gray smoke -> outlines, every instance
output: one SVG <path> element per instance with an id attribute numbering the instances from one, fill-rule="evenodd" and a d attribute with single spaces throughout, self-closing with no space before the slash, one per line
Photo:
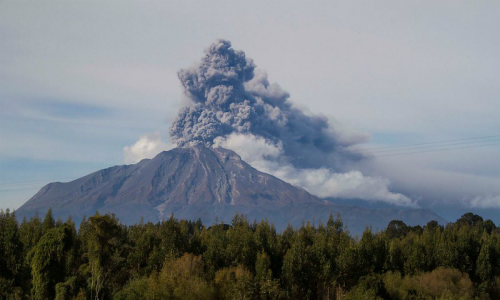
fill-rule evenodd
<path id="1" fill-rule="evenodd" d="M 350 168 L 351 163 L 361 160 L 363 156 L 349 148 L 365 138 L 346 136 L 344 132 L 333 127 L 326 117 L 308 114 L 293 105 L 289 100 L 289 94 L 276 84 L 269 83 L 267 76 L 264 72 L 258 70 L 252 60 L 246 57 L 244 52 L 232 49 L 230 41 L 218 40 L 207 49 L 201 63 L 190 69 L 181 70 L 178 74 L 188 98 L 192 101 L 192 105 L 182 108 L 170 129 L 170 141 L 180 147 L 187 147 L 198 144 L 217 147 L 219 146 L 236 151 L 246 161 L 256 168 L 291 183 L 302 187 L 312 193 L 322 197 L 352 198 L 386 202 L 404 206 L 417 207 L 416 202 L 404 195 L 389 191 L 390 180 L 378 177 L 365 176 L 360 172 Z"/>
<path id="2" fill-rule="evenodd" d="M 230 41 L 218 40 L 207 49 L 201 63 L 192 68 L 181 70 L 178 74 L 187 95 L 194 105 L 182 108 L 170 129 L 170 141 L 181 147 L 203 144 L 211 147 L 217 138 L 223 138 L 233 133 L 246 134 L 264 138 L 282 147 L 284 159 L 296 167 L 305 168 L 317 168 L 326 166 L 340 170 L 345 162 L 362 159 L 361 155 L 348 149 L 354 142 L 341 140 L 325 116 L 306 115 L 303 111 L 293 106 L 289 99 L 289 94 L 276 84 L 270 84 L 265 73 L 258 71 L 252 59 L 247 58 L 244 52 L 232 49 Z"/>

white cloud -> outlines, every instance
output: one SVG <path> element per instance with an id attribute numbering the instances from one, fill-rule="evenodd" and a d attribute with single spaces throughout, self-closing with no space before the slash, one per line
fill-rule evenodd
<path id="1" fill-rule="evenodd" d="M 269 164 L 268 159 L 277 159 L 283 152 L 281 144 L 277 145 L 268 141 L 261 137 L 259 137 L 249 134 L 241 134 L 233 133 L 225 138 L 221 137 L 216 138 L 214 142 L 215 147 L 221 147 L 233 150 L 241 156 L 243 160 L 255 167 L 259 167 L 263 168 Z"/>
<path id="2" fill-rule="evenodd" d="M 138 141 L 133 144 L 134 145 L 124 147 L 123 151 L 125 163 L 129 164 L 136 163 L 143 159 L 148 158 L 152 158 L 160 152 L 172 149 L 174 147 L 169 143 L 165 142 L 163 137 L 160 132 L 154 132 L 156 133 L 146 134 L 141 136 Z"/>
<path id="3" fill-rule="evenodd" d="M 217 140 L 216 146 L 231 149 L 237 153 L 247 162 L 257 169 L 275 176 L 292 184 L 302 187 L 311 193 L 320 197 L 350 198 L 354 198 L 372 201 L 381 201 L 401 206 L 412 207 L 418 207 L 415 201 L 402 194 L 394 193 L 389 190 L 390 181 L 386 178 L 367 176 L 358 171 L 352 171 L 344 173 L 337 173 L 332 170 L 327 168 L 311 169 L 299 169 L 286 162 L 281 155 L 282 151 L 281 145 L 276 145 L 262 138 L 247 134 L 246 135 L 233 133 L 226 138 Z"/>
<path id="4" fill-rule="evenodd" d="M 493 195 L 500 195 L 500 187 L 498 183 L 500 179 L 500 159 L 499 161 L 500 150 L 493 147 L 480 148 L 406 155 L 377 158 L 363 163 L 362 173 L 369 175 L 377 175 L 391 179 L 391 185 L 393 189 L 410 196 L 420 197 L 419 203 L 423 206 L 447 205 L 473 207 L 471 203 L 476 203 L 475 207 L 480 208 L 479 203 L 485 203 L 487 198 L 494 198 Z"/>
<path id="5" fill-rule="evenodd" d="M 474 208 L 500 208 L 500 195 L 496 195 L 498 196 L 478 196 L 471 200 L 470 202 L 470 206 Z"/>

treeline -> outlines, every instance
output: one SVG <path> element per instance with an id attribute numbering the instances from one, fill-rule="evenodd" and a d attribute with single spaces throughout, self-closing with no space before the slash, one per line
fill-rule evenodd
<path id="1" fill-rule="evenodd" d="M 480 216 L 469 213 L 444 227 L 433 221 L 424 226 L 409 227 L 400 221 L 392 221 L 385 231 L 374 233 L 369 228 L 359 237 L 351 237 L 345 229 L 339 216 L 330 218 L 326 223 L 314 226 L 307 223 L 296 229 L 290 227 L 278 234 L 273 225 L 265 221 L 249 223 L 244 216 L 236 215 L 230 225 L 218 224 L 207 228 L 200 222 L 177 220 L 173 217 L 160 223 L 141 223 L 131 226 L 122 225 L 113 215 L 95 215 L 82 221 L 77 231 L 71 218 L 66 221 L 54 220 L 50 210 L 43 219 L 36 216 L 19 224 L 14 213 L 0 211 L 0 299 L 339 299 L 500 299 L 500 231 L 491 220 L 484 221 Z"/>

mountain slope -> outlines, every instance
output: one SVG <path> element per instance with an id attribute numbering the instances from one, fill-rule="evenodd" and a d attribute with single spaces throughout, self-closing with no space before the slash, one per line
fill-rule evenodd
<path id="1" fill-rule="evenodd" d="M 211 206 L 215 208 L 226 205 L 239 206 L 255 206 L 282 205 L 309 202 L 321 202 L 318 198 L 297 187 L 291 185 L 270 175 L 255 170 L 232 151 L 220 148 L 212 149 L 199 146 L 190 148 L 178 148 L 158 154 L 154 159 L 146 159 L 134 165 L 116 166 L 101 170 L 68 183 L 51 183 L 45 186 L 17 211 L 17 215 L 33 215 L 38 209 L 41 213 L 51 207 L 56 215 L 74 215 L 93 214 L 96 210 L 113 212 L 125 222 L 135 222 L 140 214 L 149 220 L 159 220 L 186 206 Z"/>
<path id="2" fill-rule="evenodd" d="M 391 219 L 401 219 L 410 225 L 423 224 L 431 220 L 445 221 L 428 210 L 401 210 L 390 208 L 375 210 L 346 205 L 340 205 L 319 199 L 301 188 L 296 187 L 268 174 L 260 172 L 246 163 L 233 151 L 220 148 L 215 149 L 198 146 L 189 148 L 178 148 L 158 154 L 155 158 L 143 160 L 137 164 L 112 167 L 98 171 L 68 183 L 50 183 L 44 187 L 20 208 L 16 212 L 18 217 L 31 217 L 37 212 L 43 214 L 51 207 L 55 216 L 65 219 L 70 215 L 78 222 L 85 215 L 93 215 L 98 209 L 100 213 L 113 212 L 124 223 L 131 224 L 139 221 L 142 217 L 147 221 L 155 222 L 174 214 L 177 219 L 201 219 L 206 224 L 210 224 L 216 219 L 229 223 L 236 212 L 247 214 L 250 220 L 266 218 L 274 223 L 278 229 L 283 229 L 287 224 L 298 225 L 304 220 L 326 221 L 330 213 L 340 212 L 347 226 L 354 233 L 360 233 L 368 223 L 379 229 L 384 228 Z"/>

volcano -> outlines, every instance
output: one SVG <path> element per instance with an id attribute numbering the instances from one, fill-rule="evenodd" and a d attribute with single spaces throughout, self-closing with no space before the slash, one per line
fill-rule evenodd
<path id="1" fill-rule="evenodd" d="M 133 224 L 142 220 L 156 222 L 173 216 L 179 219 L 202 220 L 204 224 L 212 224 L 216 219 L 229 224 L 236 213 L 246 214 L 250 221 L 266 219 L 274 223 L 278 230 L 284 229 L 288 224 L 299 225 L 305 220 L 316 221 L 326 221 L 330 213 L 341 213 L 346 225 L 353 233 L 360 233 L 367 224 L 382 229 L 393 219 L 403 220 L 409 225 L 424 224 L 429 221 L 436 220 L 441 223 L 446 222 L 428 210 L 418 209 L 398 209 L 394 208 L 370 209 L 349 205 L 339 205 L 319 198 L 298 187 L 285 182 L 271 175 L 258 171 L 245 162 L 233 151 L 221 148 L 208 148 L 200 145 L 186 148 L 178 148 L 160 153 L 152 159 L 145 159 L 136 164 L 116 166 L 101 170 L 67 183 L 56 182 L 46 185 L 28 201 L 15 212 L 18 217 L 30 217 L 36 214 L 43 214 L 51 207 L 54 216 L 64 219 L 71 215 L 77 223 L 84 215 L 91 216 L 97 211 L 101 213 L 114 213 L 124 224 Z"/>

